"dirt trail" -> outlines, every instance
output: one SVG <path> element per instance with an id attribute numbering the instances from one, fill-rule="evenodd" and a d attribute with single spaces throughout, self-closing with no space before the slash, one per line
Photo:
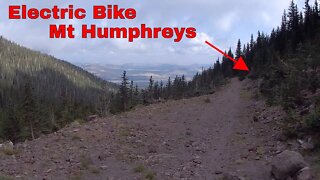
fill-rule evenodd
<path id="1" fill-rule="evenodd" d="M 251 99 L 249 92 L 244 89 L 244 83 L 232 78 L 230 83 L 214 94 L 185 100 L 173 101 L 138 108 L 133 111 L 105 119 L 101 119 L 82 125 L 76 123 L 54 134 L 42 137 L 34 141 L 22 143 L 16 146 L 18 150 L 15 156 L 0 155 L 0 173 L 23 179 L 132 179 L 221 179 L 224 173 L 230 173 L 248 179 L 257 180 L 270 179 L 269 161 L 273 154 L 280 150 L 278 142 L 274 140 L 279 131 L 270 123 L 253 122 L 253 115 L 264 110 L 264 105 Z"/>

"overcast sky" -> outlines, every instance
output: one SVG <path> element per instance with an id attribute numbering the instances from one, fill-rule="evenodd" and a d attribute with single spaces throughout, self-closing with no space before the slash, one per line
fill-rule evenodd
<path id="1" fill-rule="evenodd" d="M 6 38 L 27 47 L 47 53 L 59 58 L 75 63 L 75 62 L 82 63 L 95 62 L 113 64 L 133 63 L 158 64 L 165 63 L 182 64 L 186 65 L 191 64 L 211 64 L 219 55 L 204 43 L 205 40 L 209 40 L 223 49 L 234 48 L 236 41 L 240 38 L 246 43 L 250 38 L 250 34 L 255 33 L 259 30 L 269 33 L 272 29 L 280 24 L 282 14 L 284 9 L 288 7 L 290 0 L 245 0 L 241 1 L 237 0 L 119 0 L 117 1 L 95 0 L 2 0 L 0 7 L 0 34 Z M 152 27 L 185 27 L 192 26 L 197 29 L 197 38 L 193 39 L 184 39 L 178 43 L 174 43 L 172 39 L 139 39 L 131 43 L 124 39 L 110 40 L 112 39 L 81 39 L 79 36 L 75 39 L 49 39 L 49 24 L 53 23 L 62 24 L 60 23 L 74 24 L 80 32 L 82 24 L 89 24 L 94 23 L 101 27 L 125 26 L 139 26 L 144 23 Z M 69 4 L 73 4 L 77 7 L 85 8 L 88 11 L 86 20 L 8 20 L 8 5 L 15 5 L 26 4 L 31 7 L 41 8 L 56 5 L 65 7 Z M 106 5 L 108 4 L 117 4 L 122 7 L 133 8 L 137 9 L 137 18 L 134 20 L 127 20 L 123 21 L 115 20 L 93 20 L 90 11 L 93 5 Z M 299 5 L 303 4 L 303 0 L 296 0 Z"/>

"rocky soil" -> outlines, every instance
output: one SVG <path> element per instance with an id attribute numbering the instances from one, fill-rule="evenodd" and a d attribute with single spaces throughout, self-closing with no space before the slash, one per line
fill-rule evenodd
<path id="1" fill-rule="evenodd" d="M 99 119 L 83 124 L 75 123 L 53 134 L 41 137 L 33 141 L 16 144 L 13 149 L 0 153 L 0 171 L 2 175 L 18 179 L 108 179 L 112 180 L 125 179 L 213 179 L 234 178 L 252 180 L 271 180 L 271 166 L 272 158 L 287 148 L 285 144 L 281 142 L 281 135 L 278 124 L 284 114 L 279 107 L 268 107 L 261 101 L 254 100 L 252 91 L 248 82 L 241 82 L 233 78 L 230 83 L 215 93 L 211 95 L 156 104 L 145 107 L 139 107 L 132 111 L 103 119 Z"/>

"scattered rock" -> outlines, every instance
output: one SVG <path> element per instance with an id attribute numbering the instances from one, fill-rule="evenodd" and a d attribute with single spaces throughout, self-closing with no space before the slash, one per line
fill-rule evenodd
<path id="1" fill-rule="evenodd" d="M 75 121 L 71 123 L 70 126 L 70 127 L 75 128 L 77 128 L 81 126 L 81 124 L 77 121 Z"/>
<path id="2" fill-rule="evenodd" d="M 285 151 L 284 151 L 275 157 L 272 162 L 272 173 L 276 180 L 284 180 L 290 177 L 292 177 L 300 170 L 305 167 L 307 167 L 307 164 L 301 154 L 297 152 L 287 150 Z"/>
<path id="3" fill-rule="evenodd" d="M 98 117 L 98 115 L 91 115 L 87 117 L 86 120 L 88 122 L 96 120 Z"/>
<path id="4" fill-rule="evenodd" d="M 299 139 L 297 140 L 300 145 L 302 149 L 312 151 L 315 147 L 313 141 L 312 143 L 312 138 L 310 137 L 305 141 Z"/>
<path id="5" fill-rule="evenodd" d="M 306 167 L 302 169 L 297 173 L 297 175 L 296 180 L 313 180 L 313 177 L 311 168 L 307 167 Z"/>
<path id="6" fill-rule="evenodd" d="M 278 133 L 280 134 L 276 135 L 277 140 L 281 141 L 279 142 L 284 142 L 288 140 L 288 138 L 282 133 Z"/>
<path id="7" fill-rule="evenodd" d="M 104 165 L 99 167 L 102 169 L 107 169 L 109 167 Z"/>

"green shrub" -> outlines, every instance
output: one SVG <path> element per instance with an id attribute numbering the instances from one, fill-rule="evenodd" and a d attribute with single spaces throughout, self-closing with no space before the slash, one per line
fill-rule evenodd
<path id="1" fill-rule="evenodd" d="M 299 127 L 302 121 L 301 117 L 299 117 L 297 113 L 294 111 L 289 111 L 284 119 L 284 123 L 282 128 L 285 136 L 290 139 L 297 138 L 299 133 Z"/>
<path id="2" fill-rule="evenodd" d="M 8 176 L 2 175 L 0 173 L 0 180 L 12 180 L 14 179 Z"/>
<path id="3" fill-rule="evenodd" d="M 306 117 L 306 123 L 307 129 L 309 129 L 315 132 L 318 132 L 320 128 L 320 110 L 316 110 L 316 111 L 310 114 Z"/>
<path id="4" fill-rule="evenodd" d="M 155 178 L 155 173 L 153 172 L 149 172 L 145 175 L 145 179 L 150 180 L 154 180 Z"/>
<path id="5" fill-rule="evenodd" d="M 134 171 L 135 173 L 139 173 L 144 172 L 145 169 L 143 165 L 140 165 L 136 167 L 135 166 Z"/>

